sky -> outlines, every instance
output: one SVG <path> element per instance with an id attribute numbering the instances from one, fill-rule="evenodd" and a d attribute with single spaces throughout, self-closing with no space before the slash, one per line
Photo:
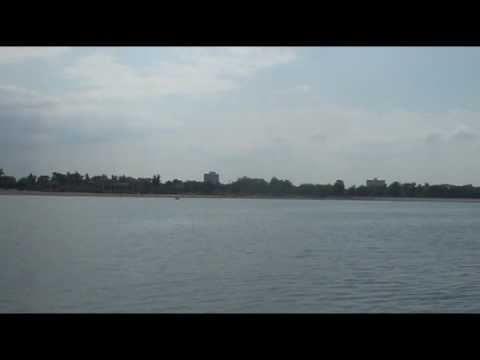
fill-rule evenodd
<path id="1" fill-rule="evenodd" d="M 480 151 L 480 48 L 470 47 L 115 47 L 0 47 L 0 167 L 8 174 L 19 177 L 30 174 L 49 175 L 54 171 L 144 177 L 160 174 L 163 181 L 174 179 L 202 180 L 204 172 L 218 171 L 222 182 L 231 182 L 242 176 L 269 179 L 275 176 L 296 183 L 331 183 L 341 178 L 347 186 L 364 184 L 367 178 L 379 177 L 389 183 L 395 181 L 437 184 L 480 185 L 480 169 L 477 157 Z"/>

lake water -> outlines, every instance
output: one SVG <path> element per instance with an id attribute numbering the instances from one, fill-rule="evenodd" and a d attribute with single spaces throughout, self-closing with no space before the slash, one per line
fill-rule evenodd
<path id="1" fill-rule="evenodd" d="M 423 202 L 245 199 L 209 199 L 125 198 L 23 196 L 0 196 L 0 312 L 480 312 L 480 203 L 456 202 Z"/>

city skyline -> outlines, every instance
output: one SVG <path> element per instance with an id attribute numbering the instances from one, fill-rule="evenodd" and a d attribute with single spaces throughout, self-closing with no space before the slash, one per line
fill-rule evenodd
<path id="1" fill-rule="evenodd" d="M 376 177 L 366 178 L 363 182 L 357 183 L 347 183 L 342 179 L 338 178 L 330 183 L 310 182 L 312 183 L 301 182 L 297 183 L 287 178 L 283 178 L 276 176 L 269 178 L 262 178 L 257 176 L 247 175 L 243 175 L 231 181 L 222 181 L 220 172 L 210 170 L 202 174 L 201 179 L 197 178 L 169 178 L 158 173 L 151 176 L 137 177 L 130 174 L 110 174 L 100 173 L 96 174 L 92 173 L 81 173 L 77 171 L 66 171 L 65 173 L 54 171 L 49 174 L 36 174 L 32 172 L 18 178 L 8 173 L 2 168 L 0 168 L 0 178 L 12 178 L 12 180 L 18 182 L 29 178 L 33 176 L 37 182 L 42 179 L 47 182 L 52 181 L 55 175 L 79 177 L 83 179 L 101 178 L 104 177 L 109 180 L 122 178 L 142 181 L 147 180 L 153 183 L 163 184 L 178 181 L 185 183 L 190 182 L 207 183 L 215 185 L 228 185 L 242 180 L 242 179 L 266 181 L 268 183 L 275 179 L 281 181 L 286 181 L 290 183 L 294 186 L 311 185 L 329 185 L 339 181 L 343 183 L 346 189 L 352 187 L 382 188 L 387 187 L 395 183 L 409 185 L 449 186 L 460 187 L 465 186 L 470 187 L 475 186 L 471 183 L 441 183 L 435 182 L 431 183 L 427 182 L 423 183 L 413 180 L 401 182 L 397 180 L 393 179 L 389 181 Z"/>

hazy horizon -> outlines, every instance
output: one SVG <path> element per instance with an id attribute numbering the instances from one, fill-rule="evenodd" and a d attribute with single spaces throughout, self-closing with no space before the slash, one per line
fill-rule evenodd
<path id="1" fill-rule="evenodd" d="M 317 47 L 219 48 L 197 47 L 184 48 L 160 47 L 32 47 L 0 47 L 0 166 L 6 173 L 17 177 L 50 174 L 54 171 L 146 177 L 159 173 L 163 179 L 201 180 L 204 173 L 211 170 L 219 172 L 222 182 L 231 182 L 242 176 L 269 179 L 273 177 L 288 179 L 297 185 L 304 183 L 331 183 L 341 178 L 347 186 L 364 184 L 367 178 L 379 177 L 390 183 L 394 181 L 439 184 L 480 184 L 480 170 L 475 159 L 480 149 L 478 64 L 480 49 L 476 47 Z"/>

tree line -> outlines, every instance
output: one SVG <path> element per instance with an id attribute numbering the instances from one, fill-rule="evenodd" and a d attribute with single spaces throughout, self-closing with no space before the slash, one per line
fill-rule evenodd
<path id="1" fill-rule="evenodd" d="M 340 197 L 348 198 L 355 197 L 417 197 L 450 198 L 480 198 L 480 188 L 469 185 L 458 186 L 445 184 L 438 185 L 393 182 L 386 186 L 368 187 L 364 185 L 345 188 L 343 180 L 338 180 L 331 184 L 303 184 L 296 186 L 288 180 L 274 177 L 269 181 L 259 178 L 242 177 L 228 184 L 214 184 L 191 180 L 185 181 L 175 179 L 164 182 L 161 181 L 160 175 L 154 175 L 150 178 L 136 178 L 123 175 L 101 175 L 89 176 L 89 174 L 82 175 L 76 171 L 64 173 L 53 172 L 51 176 L 44 175 L 40 176 L 30 174 L 17 180 L 15 177 L 6 175 L 4 171 L 0 168 L 0 188 L 9 189 L 60 192 L 108 193 L 143 194 L 199 194 L 222 195 L 253 196 L 300 197 L 317 198 Z"/>

